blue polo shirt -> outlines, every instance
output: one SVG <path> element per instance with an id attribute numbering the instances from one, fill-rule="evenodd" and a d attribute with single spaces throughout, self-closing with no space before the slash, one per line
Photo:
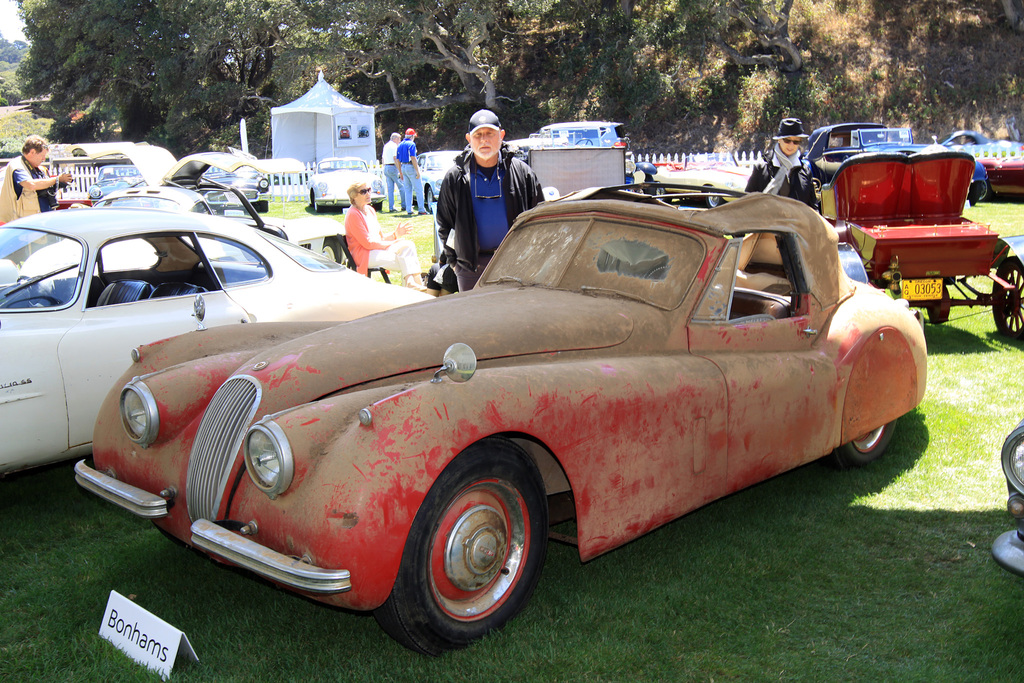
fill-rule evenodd
<path id="1" fill-rule="evenodd" d="M 481 251 L 493 251 L 499 246 L 509 229 L 507 214 L 502 185 L 503 174 L 497 166 L 489 168 L 481 168 L 473 164 L 475 171 L 470 175 L 473 208 L 478 236 L 478 246 Z"/>
<path id="2" fill-rule="evenodd" d="M 397 146 L 396 157 L 400 163 L 412 163 L 411 159 L 417 155 L 417 151 L 415 143 L 412 138 L 407 138 Z"/>

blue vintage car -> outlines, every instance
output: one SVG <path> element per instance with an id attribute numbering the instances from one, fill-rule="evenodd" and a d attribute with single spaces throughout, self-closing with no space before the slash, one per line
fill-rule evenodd
<path id="1" fill-rule="evenodd" d="M 824 185 L 830 182 L 841 164 L 850 157 L 863 152 L 896 152 L 906 154 L 921 152 L 936 145 L 915 143 L 912 130 L 904 127 L 888 128 L 881 123 L 839 123 L 816 129 L 809 138 L 807 156 L 811 163 L 813 176 Z M 968 195 L 968 201 L 973 205 L 985 199 L 989 193 L 987 168 L 975 159 L 975 167 Z"/>
<path id="2" fill-rule="evenodd" d="M 1001 460 L 1008 487 L 1008 495 L 1007 509 L 1016 521 L 1016 529 L 1008 531 L 999 536 L 993 544 L 992 551 L 995 561 L 1006 570 L 1024 577 L 1024 419 L 1006 438 L 1002 447 Z"/>

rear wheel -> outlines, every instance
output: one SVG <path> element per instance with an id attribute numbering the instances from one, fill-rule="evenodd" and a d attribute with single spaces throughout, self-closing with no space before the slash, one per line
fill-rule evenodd
<path id="1" fill-rule="evenodd" d="M 329 259 L 337 263 L 342 264 L 345 262 L 339 239 L 336 237 L 325 237 L 322 250 L 322 254 Z"/>
<path id="2" fill-rule="evenodd" d="M 425 206 L 424 211 L 431 212 L 431 207 L 435 199 L 434 197 L 432 188 L 428 185 L 424 187 L 424 202 Z"/>
<path id="3" fill-rule="evenodd" d="M 1016 339 L 1024 337 L 1024 308 L 1022 304 L 1021 292 L 1024 287 L 1024 267 L 1019 259 L 1011 257 L 1004 260 L 997 269 L 996 276 L 1013 286 L 1013 290 L 1006 290 L 994 283 L 993 300 L 993 314 L 996 327 L 999 333 L 1005 336 Z"/>
<path id="4" fill-rule="evenodd" d="M 840 469 L 847 469 L 864 466 L 882 456 L 887 449 L 894 432 L 895 421 L 893 421 L 838 447 L 828 456 L 830 464 Z"/>
<path id="5" fill-rule="evenodd" d="M 715 208 L 719 206 L 724 202 L 724 198 L 720 195 L 710 195 L 706 197 L 706 204 L 708 208 Z M 713 191 L 715 189 L 709 185 L 704 185 L 709 191 Z"/>
<path id="6" fill-rule="evenodd" d="M 545 557 L 548 514 L 546 495 L 535 464 L 524 451 L 505 439 L 490 438 L 473 445 L 453 460 L 437 478 L 420 508 L 409 531 L 399 571 L 390 597 L 374 614 L 383 630 L 407 647 L 424 654 L 437 655 L 446 650 L 463 647 L 502 626 L 522 610 L 537 583 Z"/>

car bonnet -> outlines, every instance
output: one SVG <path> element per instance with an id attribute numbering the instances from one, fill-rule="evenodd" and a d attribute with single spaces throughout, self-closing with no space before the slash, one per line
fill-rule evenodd
<path id="1" fill-rule="evenodd" d="M 470 345 L 481 363 L 496 359 L 616 346 L 630 337 L 634 326 L 632 310 L 651 308 L 639 303 L 606 297 L 596 298 L 555 290 L 498 286 L 399 308 L 351 321 L 280 344 L 253 356 L 236 370 L 236 374 L 249 374 L 260 380 L 267 392 L 287 385 L 292 403 L 310 401 L 360 384 L 441 367 L 444 351 L 457 341 Z"/>

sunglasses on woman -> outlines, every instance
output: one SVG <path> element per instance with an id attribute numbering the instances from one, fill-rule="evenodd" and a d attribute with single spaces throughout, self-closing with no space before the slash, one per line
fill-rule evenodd
<path id="1" fill-rule="evenodd" d="M 366 187 L 368 188 L 363 188 L 359 190 L 358 189 L 358 194 L 362 195 L 366 195 L 370 193 L 371 192 L 371 188 Z"/>

